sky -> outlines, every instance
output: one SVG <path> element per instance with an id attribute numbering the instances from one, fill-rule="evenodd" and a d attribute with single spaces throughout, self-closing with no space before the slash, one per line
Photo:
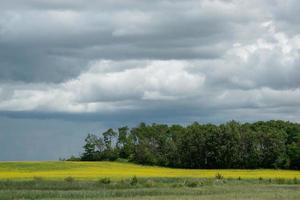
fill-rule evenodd
<path id="1" fill-rule="evenodd" d="M 109 127 L 134 126 L 141 122 L 154 123 L 179 123 L 184 125 L 197 121 L 201 123 L 221 123 L 231 120 L 243 122 L 278 119 L 300 122 L 300 0 L 184 0 L 100 0 L 1 0 L 0 5 L 0 160 L 54 160 L 80 154 L 85 136 L 89 133 L 99 134 Z"/>

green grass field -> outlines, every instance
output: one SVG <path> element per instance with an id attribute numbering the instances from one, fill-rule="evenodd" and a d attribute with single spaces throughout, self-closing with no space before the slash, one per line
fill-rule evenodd
<path id="1" fill-rule="evenodd" d="M 201 170 L 175 169 L 137 165 L 129 163 L 111 162 L 72 162 L 51 161 L 47 162 L 0 162 L 0 200 L 25 199 L 58 199 L 62 200 L 71 199 L 145 199 L 161 200 L 170 199 L 175 200 L 180 199 L 189 200 L 200 199 L 215 200 L 219 199 L 224 200 L 238 199 L 257 200 L 286 199 L 296 200 L 300 199 L 300 171 L 278 170 Z M 215 176 L 218 172 L 222 176 L 218 178 Z M 135 175 L 137 179 L 133 178 Z"/>

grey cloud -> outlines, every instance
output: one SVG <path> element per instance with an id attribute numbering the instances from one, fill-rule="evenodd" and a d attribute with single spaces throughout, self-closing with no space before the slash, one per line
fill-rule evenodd
<path id="1" fill-rule="evenodd" d="M 82 1 L 71 2 L 67 1 L 30 1 L 25 4 L 18 1 L 18 5 L 14 3 L 3 3 L 0 24 L 0 55 L 1 61 L 0 76 L 1 80 L 8 80 L 32 82 L 60 82 L 75 77 L 85 70 L 87 65 L 91 60 L 106 59 L 116 59 L 120 60 L 135 59 L 211 59 L 220 58 L 231 45 L 237 36 L 235 30 L 251 21 L 249 13 L 244 14 L 238 13 L 239 7 L 235 4 L 216 1 L 187 1 L 183 2 L 169 1 L 157 1 L 150 3 L 146 1 L 125 1 L 121 3 L 106 1 L 95 1 L 87 3 Z"/>
<path id="2" fill-rule="evenodd" d="M 0 131 L 1 160 L 43 158 L 36 151 L 44 146 L 40 142 L 48 140 L 47 149 L 55 148 L 64 145 L 50 138 L 56 137 L 63 141 L 71 141 L 70 150 L 57 148 L 57 151 L 47 154 L 47 158 L 52 159 L 75 152 L 83 136 L 88 132 L 103 128 L 137 124 L 141 121 L 149 122 L 186 124 L 194 121 L 218 123 L 233 119 L 244 121 L 252 121 L 270 119 L 284 119 L 299 122 L 300 99 L 300 38 L 298 13 L 300 6 L 297 0 L 282 1 L 278 0 L 252 1 L 230 0 L 147 1 L 133 0 L 115 1 L 107 0 L 101 1 L 41 0 L 15 1 L 0 2 Z M 20 150 L 10 153 L 5 152 L 11 147 L 6 144 L 20 145 Z M 49 132 L 55 124 L 60 125 L 53 133 Z M 24 143 L 13 139 L 19 137 Z M 36 137 L 38 141 L 29 141 Z"/>
<path id="3" fill-rule="evenodd" d="M 290 34 L 299 34 L 300 29 L 298 25 L 300 22 L 298 15 L 299 17 L 300 6 L 300 2 L 296 0 L 291 0 L 283 1 L 285 2 L 278 0 L 274 1 L 266 1 L 265 6 L 266 9 L 270 10 L 270 13 L 272 16 L 276 21 L 278 26 L 283 30 Z"/>

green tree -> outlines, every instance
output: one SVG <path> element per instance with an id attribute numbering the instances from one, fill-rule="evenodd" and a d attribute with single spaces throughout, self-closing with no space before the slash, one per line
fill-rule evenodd
<path id="1" fill-rule="evenodd" d="M 91 161 L 95 160 L 96 154 L 97 153 L 96 150 L 97 138 L 96 136 L 92 134 L 88 134 L 88 135 L 85 139 L 85 145 L 83 146 L 84 150 L 84 153 L 82 155 L 81 160 L 86 161 Z"/>

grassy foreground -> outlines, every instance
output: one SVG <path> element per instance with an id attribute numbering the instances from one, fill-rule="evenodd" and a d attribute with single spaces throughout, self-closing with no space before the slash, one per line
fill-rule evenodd
<path id="1" fill-rule="evenodd" d="M 29 180 L 34 178 L 32 177 L 39 177 L 50 180 L 62 180 L 65 178 L 70 176 L 78 180 L 97 180 L 102 177 L 109 177 L 113 179 L 119 179 L 129 178 L 133 176 L 142 177 L 179 177 L 202 178 L 213 178 L 218 172 L 225 178 L 259 179 L 257 178 L 269 179 L 280 178 L 289 179 L 293 179 L 295 178 L 300 179 L 300 171 L 284 170 L 207 170 L 197 169 L 193 170 L 189 169 L 175 169 L 159 167 L 145 166 L 128 163 L 114 162 L 74 162 L 52 161 L 48 161 L 46 162 L 0 162 L 0 180 Z"/>
<path id="2" fill-rule="evenodd" d="M 52 162 L 0 162 L 0 200 L 31 199 L 41 199 L 45 200 L 49 199 L 64 200 L 75 199 L 80 200 L 111 199 L 154 200 L 165 200 L 169 199 L 176 200 L 203 200 L 230 200 L 234 199 L 245 200 L 279 200 L 283 199 L 288 200 L 296 200 L 300 199 L 300 171 L 276 170 L 200 170 L 174 169 L 158 167 L 142 166 L 128 163 L 110 162 Z M 219 172 L 219 176 L 215 175 Z"/>
<path id="3" fill-rule="evenodd" d="M 229 200 L 233 199 L 248 200 L 279 200 L 283 199 L 288 200 L 295 200 L 300 198 L 300 184 L 291 182 L 287 182 L 276 180 L 271 181 L 267 180 L 207 179 L 168 178 L 138 178 L 133 183 L 133 179 L 125 179 L 121 181 L 102 181 L 106 179 L 95 181 L 79 181 L 68 179 L 61 181 L 53 181 L 38 179 L 27 181 L 0 181 L 0 199 L 10 200 L 21 199 L 59 199 L 61 200 L 74 199 L 132 199 L 136 200 L 140 199 L 163 200 L 170 199 L 175 200 L 179 199 L 194 200 L 198 199 L 215 200 Z"/>

